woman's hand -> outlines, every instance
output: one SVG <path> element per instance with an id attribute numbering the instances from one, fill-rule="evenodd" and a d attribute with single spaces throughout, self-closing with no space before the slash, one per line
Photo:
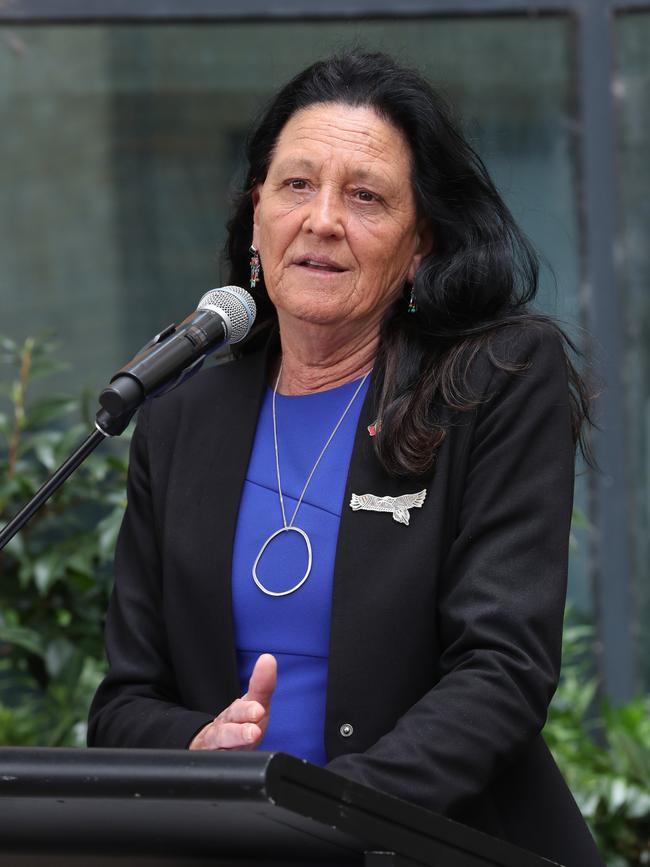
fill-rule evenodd
<path id="1" fill-rule="evenodd" d="M 275 657 L 270 654 L 262 654 L 257 660 L 252 672 L 247 693 L 224 710 L 210 723 L 198 732 L 189 745 L 189 750 L 241 749 L 252 750 L 258 746 L 268 726 L 271 700 L 277 681 L 277 663 Z"/>

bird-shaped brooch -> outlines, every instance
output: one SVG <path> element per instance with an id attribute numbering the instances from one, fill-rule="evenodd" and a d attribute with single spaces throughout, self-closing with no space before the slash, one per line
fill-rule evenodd
<path id="1" fill-rule="evenodd" d="M 422 507 L 428 491 L 424 490 L 416 493 L 402 495 L 397 497 L 385 496 L 381 497 L 371 494 L 356 495 L 352 494 L 350 506 L 353 510 L 363 510 L 381 512 L 391 512 L 394 520 L 405 525 L 409 525 L 410 519 L 409 509 Z"/>

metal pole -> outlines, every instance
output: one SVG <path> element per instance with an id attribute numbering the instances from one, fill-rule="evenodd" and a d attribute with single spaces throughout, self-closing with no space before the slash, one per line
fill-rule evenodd
<path id="1" fill-rule="evenodd" d="M 580 177 L 583 256 L 583 307 L 591 340 L 590 351 L 595 369 L 604 386 L 599 401 L 598 417 L 601 429 L 594 434 L 594 451 L 601 471 L 590 478 L 591 519 L 596 525 L 593 539 L 594 601 L 600 640 L 600 665 L 606 691 L 615 702 L 624 702 L 634 695 L 636 683 L 634 638 L 632 628 L 634 612 L 630 558 L 629 480 L 625 432 L 626 416 L 623 370 L 625 322 L 624 303 L 615 266 L 616 212 L 616 122 L 612 91 L 613 61 L 612 13 L 609 2 L 584 0 L 578 11 L 577 52 L 580 120 L 581 124 L 581 167 Z"/>
<path id="2" fill-rule="evenodd" d="M 106 434 L 96 428 L 58 469 L 53 475 L 37 492 L 34 496 L 8 524 L 0 532 L 0 551 L 4 548 L 8 543 L 63 483 L 106 437 Z"/>

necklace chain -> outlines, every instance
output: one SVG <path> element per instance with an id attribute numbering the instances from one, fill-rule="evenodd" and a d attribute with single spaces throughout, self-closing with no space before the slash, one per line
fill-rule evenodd
<path id="1" fill-rule="evenodd" d="M 301 528 L 293 525 L 307 489 L 320 462 L 369 375 L 370 370 L 364 375 L 320 452 L 307 478 L 292 514 L 289 523 L 287 521 L 281 482 L 278 440 L 277 432 L 276 395 L 282 371 L 282 362 L 274 386 L 272 398 L 272 413 L 276 474 L 283 526 L 270 535 L 264 542 L 258 553 L 252 568 L 252 576 L 255 583 L 266 595 L 275 596 L 283 596 L 291 594 L 301 587 L 309 576 L 312 564 L 312 551 L 311 544 L 308 534 Z M 261 557 L 269 543 L 278 535 L 292 530 L 303 537 L 307 548 L 308 564 L 304 576 L 292 587 L 284 591 L 272 591 L 265 587 L 257 575 L 257 567 Z"/>
<path id="2" fill-rule="evenodd" d="M 276 469 L 276 473 L 280 503 L 284 527 L 288 528 L 292 527 L 306 491 L 317 468 L 326 451 L 368 377 L 369 370 L 363 377 L 319 454 L 308 476 L 293 512 L 291 520 L 287 523 L 282 491 L 279 460 L 279 453 L 277 433 L 276 408 L 276 394 L 282 371 L 282 363 L 275 384 L 272 399 L 272 413 Z"/>

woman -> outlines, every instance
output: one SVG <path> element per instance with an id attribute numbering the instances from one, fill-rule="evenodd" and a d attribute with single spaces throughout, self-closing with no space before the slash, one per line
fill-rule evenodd
<path id="1" fill-rule="evenodd" d="M 91 708 L 90 745 L 216 749 L 284 749 L 322 764 L 334 771 L 495 834 L 572 867 L 603 863 L 540 735 L 559 672 L 575 444 L 588 411 L 584 387 L 565 354 L 566 341 L 555 324 L 526 308 L 536 292 L 537 262 L 477 157 L 456 131 L 442 103 L 421 78 L 381 55 L 352 54 L 315 64 L 284 87 L 250 139 L 248 180 L 230 227 L 228 250 L 235 284 L 249 280 L 259 306 L 259 326 L 238 360 L 206 372 L 143 411 L 133 442 L 128 508 L 116 554 L 116 585 L 107 622 L 108 673 Z"/>

